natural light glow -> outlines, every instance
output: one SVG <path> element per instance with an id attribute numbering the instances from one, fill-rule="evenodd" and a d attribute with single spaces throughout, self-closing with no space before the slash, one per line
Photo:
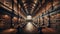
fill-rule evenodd
<path id="1" fill-rule="evenodd" d="M 32 18 L 31 14 L 30 16 L 29 14 L 27 17 L 27 20 L 31 20 Z"/>

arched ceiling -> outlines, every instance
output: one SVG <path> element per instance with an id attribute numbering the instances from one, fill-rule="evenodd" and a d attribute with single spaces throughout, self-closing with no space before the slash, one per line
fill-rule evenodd
<path id="1" fill-rule="evenodd" d="M 53 6 L 57 6 L 60 1 L 60 0 L 18 0 L 13 0 L 13 2 L 12 4 L 12 0 L 0 0 L 0 2 L 3 2 L 3 4 L 9 7 L 9 8 L 14 10 L 15 12 L 13 13 L 18 14 L 24 18 L 26 18 L 27 15 L 31 15 L 34 19 L 35 18 L 43 13 L 48 10 L 52 7 L 52 1 L 53 1 Z M 13 8 L 12 7 L 13 4 Z M 4 7 L 3 5 L 2 7 Z"/>

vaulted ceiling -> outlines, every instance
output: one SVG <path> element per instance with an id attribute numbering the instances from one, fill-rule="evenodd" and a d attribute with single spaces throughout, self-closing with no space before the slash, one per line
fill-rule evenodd
<path id="1" fill-rule="evenodd" d="M 2 7 L 6 9 L 8 9 L 8 10 L 13 9 L 15 14 L 17 14 L 18 15 L 19 14 L 19 16 L 22 16 L 23 18 L 26 18 L 27 15 L 31 15 L 34 18 L 38 17 L 39 15 L 42 15 L 42 13 L 44 13 L 48 11 L 52 8 L 52 5 L 54 7 L 54 6 L 59 6 L 60 4 L 59 4 L 60 0 L 0 0 L 0 1 L 2 4 L 0 4 L 2 8 Z M 3 4 L 5 4 L 3 5 Z M 5 6 L 4 6 L 5 5 Z M 9 8 L 9 9 L 8 8 Z"/>

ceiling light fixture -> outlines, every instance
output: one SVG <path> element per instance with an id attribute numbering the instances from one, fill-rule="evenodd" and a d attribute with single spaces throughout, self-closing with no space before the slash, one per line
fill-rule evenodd
<path id="1" fill-rule="evenodd" d="M 34 3 L 37 3 L 37 0 L 34 0 Z"/>
<path id="2" fill-rule="evenodd" d="M 26 0 L 22 0 L 23 4 L 25 1 Z"/>

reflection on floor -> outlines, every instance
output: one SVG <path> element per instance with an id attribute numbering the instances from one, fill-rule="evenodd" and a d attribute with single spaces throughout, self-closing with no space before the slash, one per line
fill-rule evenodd
<path id="1" fill-rule="evenodd" d="M 19 28 L 19 30 L 12 28 L 4 30 L 1 31 L 0 29 L 0 34 L 39 34 L 39 31 L 38 33 L 37 28 L 33 29 L 35 30 L 31 32 L 28 31 L 25 31 L 24 27 L 23 29 Z M 51 28 L 43 28 L 42 30 L 43 34 L 58 34 L 57 31 Z"/>
<path id="2" fill-rule="evenodd" d="M 26 26 L 25 26 L 21 28 L 20 26 L 16 28 L 11 28 L 5 29 L 2 25 L 1 23 L 0 27 L 0 34 L 38 34 L 42 32 L 39 32 L 37 27 L 33 26 L 33 24 L 31 23 L 27 23 Z M 42 27 L 42 30 L 43 34 L 59 34 L 57 30 L 52 28 L 44 27 Z M 4 26 L 5 26 L 5 25 L 4 24 Z"/>

